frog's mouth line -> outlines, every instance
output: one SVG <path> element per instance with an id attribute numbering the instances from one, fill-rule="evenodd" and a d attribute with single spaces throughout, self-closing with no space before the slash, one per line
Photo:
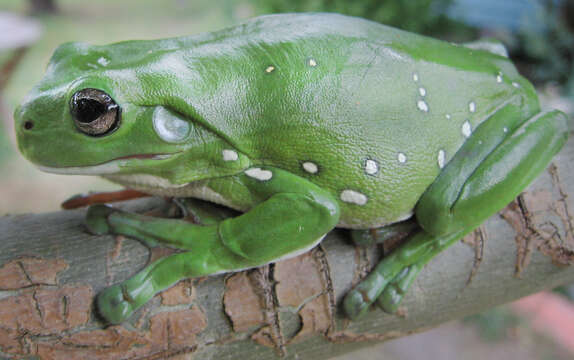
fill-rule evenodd
<path id="1" fill-rule="evenodd" d="M 174 152 L 176 153 L 164 154 L 141 154 L 129 155 L 116 158 L 96 165 L 86 166 L 56 167 L 51 167 L 36 165 L 38 169 L 45 172 L 57 174 L 76 175 L 106 175 L 118 173 L 123 165 L 127 164 L 129 160 L 138 159 L 159 161 L 168 159 L 181 152 Z"/>

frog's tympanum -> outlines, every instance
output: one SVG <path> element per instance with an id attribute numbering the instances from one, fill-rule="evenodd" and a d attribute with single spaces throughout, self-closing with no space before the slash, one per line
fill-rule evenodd
<path id="1" fill-rule="evenodd" d="M 131 189 L 155 195 L 200 199 L 241 211 L 235 216 L 201 225 L 178 219 L 153 218 L 97 204 L 88 210 L 87 227 L 94 233 L 123 234 L 153 246 L 160 243 L 182 250 L 152 263 L 132 278 L 104 290 L 96 297 L 100 314 L 111 323 L 121 323 L 156 294 L 183 278 L 237 271 L 292 257 L 313 248 L 334 227 L 349 228 L 361 238 L 382 233 L 371 229 L 418 224 L 408 239 L 379 263 L 372 273 L 346 295 L 343 306 L 350 319 L 363 315 L 374 301 L 388 311 L 395 311 L 408 287 L 429 260 L 465 235 L 516 197 L 547 165 L 567 140 L 567 117 L 559 111 L 542 112 L 533 86 L 519 75 L 500 44 L 484 41 L 458 46 L 356 18 L 332 14 L 291 14 L 260 17 L 226 30 L 193 36 L 147 41 L 129 41 L 103 46 L 67 42 L 53 54 L 44 77 L 15 112 L 17 137 L 21 153 L 42 170 L 60 174 L 98 175 Z"/>

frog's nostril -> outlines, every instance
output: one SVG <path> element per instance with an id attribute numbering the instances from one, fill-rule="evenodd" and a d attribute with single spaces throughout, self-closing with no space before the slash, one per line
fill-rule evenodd
<path id="1" fill-rule="evenodd" d="M 30 130 L 34 127 L 34 123 L 33 122 L 28 120 L 23 123 L 23 126 L 25 130 Z"/>

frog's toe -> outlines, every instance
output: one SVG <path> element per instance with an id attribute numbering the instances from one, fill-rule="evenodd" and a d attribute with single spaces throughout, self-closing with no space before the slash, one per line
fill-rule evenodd
<path id="1" fill-rule="evenodd" d="M 134 310 L 128 299 L 126 299 L 124 290 L 122 285 L 114 285 L 102 291 L 97 297 L 97 307 L 100 315 L 108 322 L 112 324 L 119 324 L 131 316 Z"/>
<path id="2" fill-rule="evenodd" d="M 384 311 L 391 314 L 397 311 L 402 300 L 404 295 L 398 288 L 392 285 L 388 285 L 385 289 L 381 295 L 377 300 L 378 306 Z"/>
<path id="3" fill-rule="evenodd" d="M 113 208 L 105 205 L 93 205 L 95 206 L 90 206 L 87 212 L 85 223 L 88 231 L 95 235 L 100 235 L 109 233 L 110 229 L 109 225 L 107 221 L 108 216 L 115 211 Z"/>
<path id="4" fill-rule="evenodd" d="M 385 288 L 377 300 L 377 304 L 386 312 L 391 313 L 396 313 L 404 296 L 414 281 L 414 280 L 422 268 L 422 265 L 414 264 L 403 269 Z"/>
<path id="5" fill-rule="evenodd" d="M 376 288 L 370 286 L 369 281 L 364 281 L 359 283 L 356 287 L 347 293 L 343 302 L 343 306 L 346 313 L 349 318 L 353 320 L 362 317 L 368 310 L 370 306 L 377 298 L 376 293 Z"/>
<path id="6" fill-rule="evenodd" d="M 357 319 L 365 313 L 369 306 L 363 299 L 363 297 L 360 292 L 356 290 L 351 290 L 345 297 L 343 305 L 344 306 L 344 310 L 348 317 L 353 320 Z"/>

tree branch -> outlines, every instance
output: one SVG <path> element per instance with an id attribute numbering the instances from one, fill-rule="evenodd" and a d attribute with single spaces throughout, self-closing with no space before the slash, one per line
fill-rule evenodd
<path id="1" fill-rule="evenodd" d="M 360 321 L 350 322 L 345 319 L 340 306 L 343 295 L 376 263 L 380 250 L 356 248 L 347 241 L 348 233 L 338 230 L 331 233 L 318 248 L 305 255 L 251 271 L 183 281 L 156 297 L 125 324 L 106 327 L 98 318 L 92 302 L 95 295 L 105 287 L 125 279 L 145 265 L 150 256 L 150 252 L 136 241 L 114 236 L 93 236 L 86 233 L 82 224 L 85 211 L 79 210 L 33 215 L 4 216 L 0 221 L 0 357 L 15 358 L 36 356 L 42 359 L 125 359 L 140 358 L 157 359 L 193 353 L 198 358 L 269 358 L 283 354 L 286 358 L 323 359 L 383 340 L 405 335 L 539 291 L 574 281 L 574 267 L 557 265 L 573 262 L 574 228 L 572 195 L 574 190 L 574 146 L 571 140 L 562 152 L 528 190 L 499 214 L 488 220 L 481 229 L 438 256 L 423 270 L 405 298 L 401 316 L 385 314 L 376 308 Z M 160 199 L 131 201 L 123 205 L 133 210 L 149 208 Z M 150 257 L 161 255 L 162 250 L 155 249 Z"/>

